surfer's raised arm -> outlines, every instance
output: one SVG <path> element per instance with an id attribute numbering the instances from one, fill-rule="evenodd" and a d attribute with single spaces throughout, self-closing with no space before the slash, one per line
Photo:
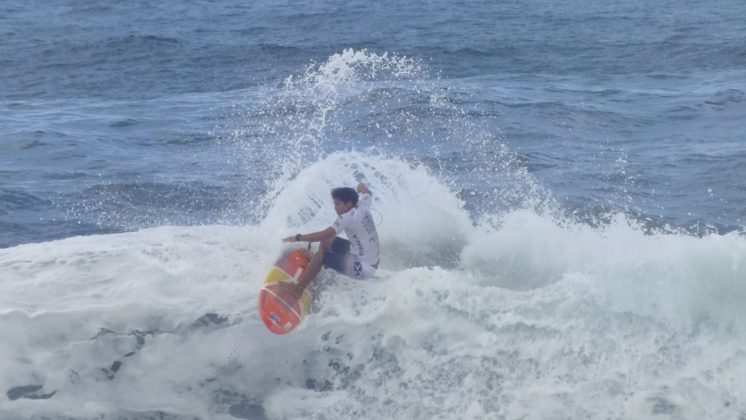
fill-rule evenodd
<path id="1" fill-rule="evenodd" d="M 368 188 L 365 184 L 361 182 L 357 186 L 357 190 L 360 194 L 361 193 L 372 195 L 371 191 Z"/>

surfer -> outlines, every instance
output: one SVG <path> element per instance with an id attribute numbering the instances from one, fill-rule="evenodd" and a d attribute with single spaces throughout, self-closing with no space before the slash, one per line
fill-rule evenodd
<path id="1" fill-rule="evenodd" d="M 307 267 L 303 272 L 295 285 L 287 284 L 291 291 L 297 296 L 301 296 L 306 287 L 310 284 L 323 267 L 332 269 L 346 276 L 360 280 L 372 277 L 375 273 L 379 264 L 379 239 L 375 224 L 370 212 L 372 194 L 365 184 L 359 183 L 356 190 L 350 187 L 341 187 L 333 189 L 331 193 L 335 210 L 338 216 L 332 226 L 320 231 L 304 234 L 300 233 L 281 239 L 285 242 L 296 242 L 300 241 L 315 242 L 320 242 L 319 251 L 313 255 Z M 337 237 L 343 230 L 348 239 Z"/>

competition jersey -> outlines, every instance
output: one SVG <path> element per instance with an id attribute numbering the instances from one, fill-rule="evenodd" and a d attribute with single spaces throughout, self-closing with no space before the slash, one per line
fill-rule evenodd
<path id="1" fill-rule="evenodd" d="M 337 235 L 343 230 L 351 244 L 350 252 L 358 257 L 360 261 L 372 266 L 379 262 L 379 238 L 377 232 L 376 227 L 370 212 L 371 198 L 370 194 L 365 193 L 360 195 L 357 206 L 344 213 L 338 217 L 332 226 Z"/>

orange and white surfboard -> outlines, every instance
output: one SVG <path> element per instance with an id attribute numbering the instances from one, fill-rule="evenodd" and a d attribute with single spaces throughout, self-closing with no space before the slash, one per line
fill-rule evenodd
<path id="1" fill-rule="evenodd" d="M 285 334 L 296 328 L 301 322 L 310 305 L 311 297 L 309 291 L 305 290 L 300 300 L 294 295 L 280 287 L 280 282 L 296 283 L 309 261 L 308 251 L 304 249 L 294 249 L 284 253 L 270 270 L 265 278 L 259 293 L 259 314 L 266 327 L 275 334 Z"/>

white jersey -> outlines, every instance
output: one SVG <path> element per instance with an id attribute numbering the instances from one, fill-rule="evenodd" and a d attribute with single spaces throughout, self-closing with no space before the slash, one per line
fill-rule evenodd
<path id="1" fill-rule="evenodd" d="M 357 206 L 344 213 L 338 217 L 332 226 L 337 235 L 343 230 L 351 244 L 350 251 L 352 255 L 357 256 L 360 261 L 371 266 L 378 263 L 380 254 L 379 239 L 374 221 L 370 213 L 371 198 L 370 194 L 365 193 L 360 195 Z"/>

